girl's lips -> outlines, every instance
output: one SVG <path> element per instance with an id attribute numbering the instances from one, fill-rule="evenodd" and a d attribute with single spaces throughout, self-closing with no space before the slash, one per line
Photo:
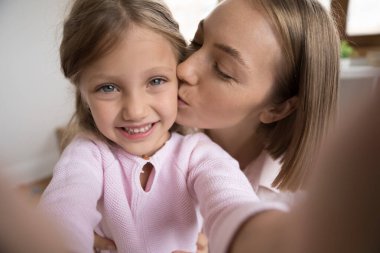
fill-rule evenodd
<path id="1" fill-rule="evenodd" d="M 119 129 L 123 136 L 131 140 L 136 140 L 145 138 L 150 135 L 155 127 L 155 123 L 152 123 L 147 125 L 139 127 L 120 127 Z"/>
<path id="2" fill-rule="evenodd" d="M 147 124 L 143 126 L 138 126 L 132 127 L 134 126 L 128 127 L 124 127 L 122 128 L 130 134 L 134 134 L 147 132 L 153 125 L 152 123 L 148 124 Z"/>

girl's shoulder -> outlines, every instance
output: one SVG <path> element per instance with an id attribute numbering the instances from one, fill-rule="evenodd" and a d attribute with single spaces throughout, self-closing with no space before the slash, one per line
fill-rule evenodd
<path id="1" fill-rule="evenodd" d="M 177 133 L 172 133 L 171 140 L 176 146 L 181 146 L 187 149 L 193 150 L 194 149 L 207 146 L 214 148 L 212 149 L 216 148 L 221 149 L 218 145 L 211 140 L 207 135 L 201 132 L 195 132 L 197 133 L 193 133 L 184 135 Z"/>
<path id="2" fill-rule="evenodd" d="M 107 149 L 108 145 L 103 141 L 96 137 L 88 134 L 77 134 L 70 142 L 64 150 L 64 153 L 66 150 L 79 149 L 93 149 L 95 148 L 100 150 L 101 149 Z"/>
<path id="3" fill-rule="evenodd" d="M 66 147 L 63 151 L 60 158 L 67 157 L 72 158 L 103 161 L 112 160 L 114 156 L 113 152 L 108 144 L 104 141 L 94 136 L 83 134 L 77 134 L 72 140 Z"/>
<path id="4" fill-rule="evenodd" d="M 182 156 L 185 161 L 185 156 L 193 160 L 206 160 L 229 159 L 233 159 L 228 153 L 217 144 L 210 139 L 207 135 L 201 132 L 185 135 L 181 135 L 177 133 L 173 133 L 172 137 L 174 145 L 173 146 L 177 152 L 178 156 Z"/>

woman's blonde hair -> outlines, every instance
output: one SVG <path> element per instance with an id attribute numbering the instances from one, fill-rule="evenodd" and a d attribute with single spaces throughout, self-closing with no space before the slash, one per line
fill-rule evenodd
<path id="1" fill-rule="evenodd" d="M 283 54 L 281 63 L 277 66 L 276 81 L 277 88 L 274 95 L 275 103 L 281 103 L 294 96 L 298 96 L 298 104 L 296 110 L 289 116 L 275 123 L 260 126 L 259 131 L 264 135 L 267 150 L 275 158 L 282 158 L 282 169 L 272 184 L 282 190 L 296 190 L 302 186 L 308 174 L 308 169 L 313 161 L 313 157 L 320 147 L 320 143 L 323 138 L 336 114 L 337 98 L 339 78 L 339 34 L 332 16 L 325 9 L 317 0 L 250 0 L 252 4 L 267 16 L 278 38 Z"/>
<path id="2" fill-rule="evenodd" d="M 97 129 L 89 109 L 85 104 L 79 90 L 79 82 L 81 73 L 86 67 L 106 54 L 120 41 L 127 28 L 132 24 L 143 26 L 156 32 L 164 36 L 172 45 L 174 51 L 180 62 L 186 55 L 186 43 L 179 30 L 178 24 L 174 19 L 168 7 L 161 0 L 74 0 L 70 13 L 64 23 L 62 41 L 60 47 L 61 68 L 66 78 L 70 79 L 76 88 L 76 101 L 74 114 L 62 138 L 61 148 L 64 148 L 77 132 L 86 132 L 97 136 L 103 138 Z"/>

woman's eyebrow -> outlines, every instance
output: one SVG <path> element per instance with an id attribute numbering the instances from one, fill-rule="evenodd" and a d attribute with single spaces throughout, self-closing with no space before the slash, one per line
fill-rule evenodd
<path id="1" fill-rule="evenodd" d="M 243 58 L 241 53 L 236 49 L 232 47 L 222 43 L 215 43 L 214 46 L 215 47 L 220 50 L 226 53 L 236 60 L 239 63 L 243 66 L 248 69 L 248 65 L 244 59 Z M 198 31 L 202 31 L 203 34 L 204 32 L 204 19 L 202 19 L 199 23 L 197 32 L 198 34 Z"/>
<path id="2" fill-rule="evenodd" d="M 198 26 L 196 32 L 194 36 L 195 37 L 200 36 L 198 35 L 203 34 L 204 26 L 203 24 L 204 22 L 203 18 L 198 24 Z"/>
<path id="3" fill-rule="evenodd" d="M 247 64 L 242 57 L 240 52 L 236 49 L 227 45 L 219 43 L 215 43 L 214 46 L 218 49 L 226 53 L 232 57 L 238 62 L 245 67 L 248 68 L 248 66 Z"/>
<path id="4" fill-rule="evenodd" d="M 198 29 L 199 29 L 203 31 L 203 28 L 204 24 L 203 26 L 204 20 L 203 18 L 199 23 L 198 25 Z"/>

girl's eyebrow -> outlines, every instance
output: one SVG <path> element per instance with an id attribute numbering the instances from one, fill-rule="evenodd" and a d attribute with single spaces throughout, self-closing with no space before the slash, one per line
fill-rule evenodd
<path id="1" fill-rule="evenodd" d="M 148 74 L 152 72 L 161 72 L 164 74 L 169 74 L 173 72 L 174 74 L 176 71 L 176 69 L 170 66 L 168 66 L 163 64 L 161 65 L 155 66 L 151 68 L 146 69 L 143 73 L 146 74 Z M 112 80 L 118 77 L 118 74 L 110 74 L 101 72 L 97 72 L 89 77 L 87 80 L 89 81 L 108 80 Z"/>

